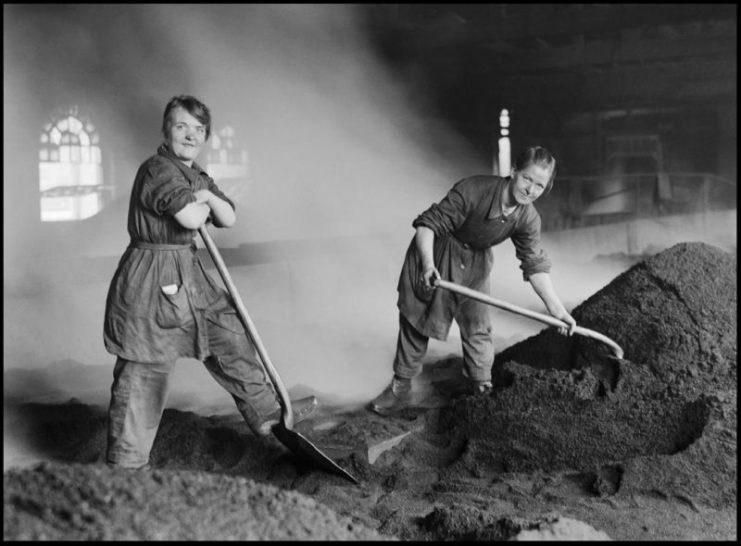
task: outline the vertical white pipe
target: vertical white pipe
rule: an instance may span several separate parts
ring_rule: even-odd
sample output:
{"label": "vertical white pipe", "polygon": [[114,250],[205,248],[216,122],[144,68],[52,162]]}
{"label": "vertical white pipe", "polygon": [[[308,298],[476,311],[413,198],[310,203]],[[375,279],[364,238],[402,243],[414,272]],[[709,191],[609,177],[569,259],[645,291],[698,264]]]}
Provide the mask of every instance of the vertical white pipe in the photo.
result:
{"label": "vertical white pipe", "polygon": [[499,120],[500,122],[500,137],[498,141],[498,146],[499,150],[498,157],[498,175],[504,177],[509,177],[511,170],[511,147],[509,137],[509,127],[510,121],[508,109],[502,109]]}

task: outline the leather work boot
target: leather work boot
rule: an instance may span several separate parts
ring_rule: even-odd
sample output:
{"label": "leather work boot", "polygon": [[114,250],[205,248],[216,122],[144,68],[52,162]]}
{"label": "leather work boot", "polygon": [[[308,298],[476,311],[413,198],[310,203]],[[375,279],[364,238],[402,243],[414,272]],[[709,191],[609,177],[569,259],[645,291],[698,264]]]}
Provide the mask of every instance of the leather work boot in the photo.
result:
{"label": "leather work boot", "polygon": [[[295,401],[291,401],[294,425],[304,420],[312,414],[318,406],[318,402],[316,397],[312,395]],[[282,410],[280,407],[272,414],[260,425],[258,433],[261,436],[268,436],[271,432],[274,426],[281,422]]]}
{"label": "leather work boot", "polygon": [[391,382],[380,395],[370,402],[369,409],[381,415],[386,416],[409,406],[411,401],[411,379],[399,378],[394,376]]}

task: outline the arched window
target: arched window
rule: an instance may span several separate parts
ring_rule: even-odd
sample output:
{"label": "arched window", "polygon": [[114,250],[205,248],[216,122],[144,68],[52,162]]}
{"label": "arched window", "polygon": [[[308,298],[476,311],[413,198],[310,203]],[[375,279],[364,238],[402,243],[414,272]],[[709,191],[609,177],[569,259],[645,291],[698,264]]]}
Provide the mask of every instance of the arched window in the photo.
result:
{"label": "arched window", "polygon": [[242,200],[247,194],[250,176],[249,153],[235,137],[235,130],[228,125],[218,131],[212,133],[209,148],[206,155],[206,170],[213,179],[218,182],[219,186],[228,196],[236,201]]}
{"label": "arched window", "polygon": [[77,105],[55,110],[44,125],[40,137],[39,164],[40,214],[43,222],[80,220],[94,215],[104,207],[106,194],[113,189],[104,185],[100,141],[98,132],[90,120],[80,114]]}

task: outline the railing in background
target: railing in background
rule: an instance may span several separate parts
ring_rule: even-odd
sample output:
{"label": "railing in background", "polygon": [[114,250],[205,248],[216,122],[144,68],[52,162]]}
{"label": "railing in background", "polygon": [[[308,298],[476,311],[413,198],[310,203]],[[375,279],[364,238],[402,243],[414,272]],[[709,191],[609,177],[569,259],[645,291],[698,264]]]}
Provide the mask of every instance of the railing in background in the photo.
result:
{"label": "railing in background", "polygon": [[553,191],[546,199],[536,205],[542,214],[544,231],[582,227],[628,221],[635,219],[732,209],[736,207],[737,188],[735,182],[712,173],[692,172],[648,172],[614,175],[590,176],[559,176]]}

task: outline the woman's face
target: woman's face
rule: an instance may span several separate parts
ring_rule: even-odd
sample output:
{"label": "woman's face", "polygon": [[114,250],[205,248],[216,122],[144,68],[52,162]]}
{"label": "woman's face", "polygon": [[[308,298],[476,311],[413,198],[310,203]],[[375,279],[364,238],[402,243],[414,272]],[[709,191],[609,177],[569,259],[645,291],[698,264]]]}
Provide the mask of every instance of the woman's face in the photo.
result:
{"label": "woman's face", "polygon": [[166,135],[166,142],[169,148],[178,159],[191,166],[194,160],[198,155],[206,139],[206,126],[200,122],[185,109],[182,107],[176,107],[170,114],[170,121]]}
{"label": "woman's face", "polygon": [[525,205],[534,202],[546,189],[552,173],[552,167],[545,167],[535,164],[531,164],[521,171],[515,171],[514,182],[511,186],[511,197],[518,205]]}

